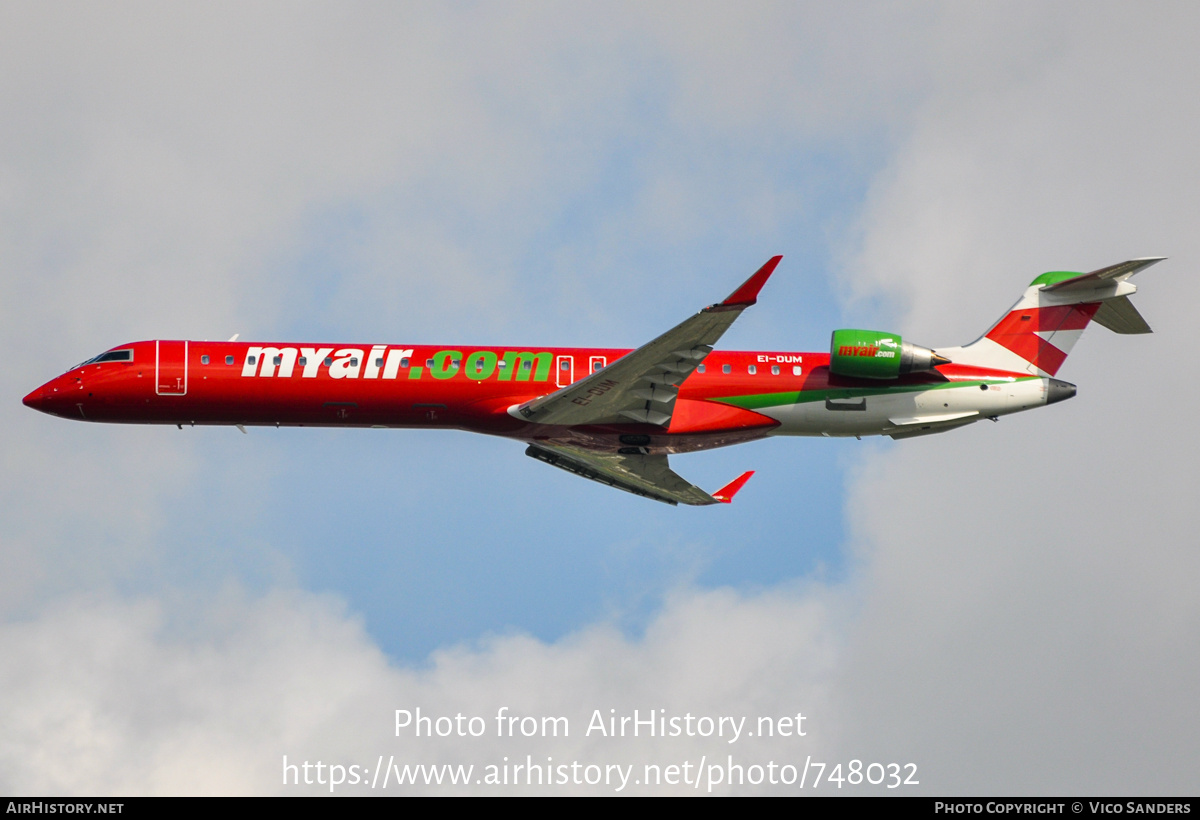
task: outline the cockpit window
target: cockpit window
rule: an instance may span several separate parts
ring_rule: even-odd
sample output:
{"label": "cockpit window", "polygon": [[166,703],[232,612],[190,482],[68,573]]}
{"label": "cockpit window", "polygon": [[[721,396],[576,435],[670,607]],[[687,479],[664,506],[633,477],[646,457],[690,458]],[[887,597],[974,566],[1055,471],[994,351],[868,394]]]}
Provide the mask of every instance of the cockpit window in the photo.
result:
{"label": "cockpit window", "polygon": [[95,363],[110,362],[114,361],[133,362],[133,349],[123,349],[121,350],[115,350],[106,352],[98,356],[84,362],[81,366]]}

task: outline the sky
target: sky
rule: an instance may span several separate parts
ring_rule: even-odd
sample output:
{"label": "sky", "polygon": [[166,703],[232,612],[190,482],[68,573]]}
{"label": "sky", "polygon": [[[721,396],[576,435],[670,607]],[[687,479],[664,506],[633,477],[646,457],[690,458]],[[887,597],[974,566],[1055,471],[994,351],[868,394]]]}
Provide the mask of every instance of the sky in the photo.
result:
{"label": "sky", "polygon": [[[1200,111],[1194,5],[1096,3],[661,3],[52,5],[0,2],[0,338],[10,353],[0,393],[0,793],[56,795],[219,794],[1193,794],[1200,755],[1200,627],[1196,431],[1186,409],[1200,399],[1188,330],[1196,283]],[[748,468],[758,472],[731,506],[672,509],[546,468],[514,442],[450,431],[184,429],[73,423],[29,411],[20,397],[75,363],[128,340],[166,338],[636,347],[727,294],[775,253],[785,261],[722,347],[822,351],[834,327],[881,327],[930,348],[974,340],[1045,270],[1089,270],[1141,255],[1171,258],[1138,275],[1136,303],[1156,334],[1129,338],[1090,328],[1058,375],[1080,386],[1072,402],[909,441],[777,439],[673,459],[677,472],[711,490]],[[609,733],[634,715],[663,719],[663,732]]]}

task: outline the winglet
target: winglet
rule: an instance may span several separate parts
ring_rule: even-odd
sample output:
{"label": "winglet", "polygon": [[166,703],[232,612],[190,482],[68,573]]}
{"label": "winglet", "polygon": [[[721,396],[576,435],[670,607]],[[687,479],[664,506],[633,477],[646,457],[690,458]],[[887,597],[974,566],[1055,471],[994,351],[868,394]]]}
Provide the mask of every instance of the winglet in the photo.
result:
{"label": "winglet", "polygon": [[[722,503],[731,503],[734,496],[746,483],[754,473],[754,471],[747,471],[723,487],[712,494],[713,498]],[[773,262],[778,262],[779,257],[776,257]]]}
{"label": "winglet", "polygon": [[783,257],[778,255],[773,257],[745,282],[732,294],[720,304],[724,307],[747,306],[755,304],[759,292]]}

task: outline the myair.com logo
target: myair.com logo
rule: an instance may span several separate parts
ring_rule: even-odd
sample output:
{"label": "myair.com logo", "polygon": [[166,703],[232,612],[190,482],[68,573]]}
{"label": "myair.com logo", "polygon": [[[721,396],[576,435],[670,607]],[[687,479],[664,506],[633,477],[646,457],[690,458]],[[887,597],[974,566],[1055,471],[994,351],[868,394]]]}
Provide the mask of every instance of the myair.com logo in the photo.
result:
{"label": "myair.com logo", "polygon": [[466,355],[460,350],[439,350],[420,363],[414,359],[414,350],[378,345],[369,348],[295,347],[251,346],[247,348],[241,375],[245,377],[274,378],[318,378],[321,374],[334,379],[377,379],[392,380],[403,378],[418,380],[427,376],[440,380],[462,377],[478,381],[493,378],[500,381],[545,381],[549,379],[553,358],[552,352],[475,350]]}

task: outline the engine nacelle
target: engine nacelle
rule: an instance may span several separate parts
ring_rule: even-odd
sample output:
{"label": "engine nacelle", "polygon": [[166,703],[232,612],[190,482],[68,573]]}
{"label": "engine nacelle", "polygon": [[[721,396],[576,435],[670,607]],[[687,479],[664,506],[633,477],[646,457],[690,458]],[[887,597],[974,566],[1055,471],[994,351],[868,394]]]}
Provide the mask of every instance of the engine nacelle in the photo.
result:
{"label": "engine nacelle", "polygon": [[932,370],[938,365],[949,363],[950,360],[936,354],[933,350],[903,341],[900,335],[878,331],[855,329],[834,330],[831,338],[830,361],[830,372],[836,375],[858,378],[883,379],[894,379],[908,373]]}

